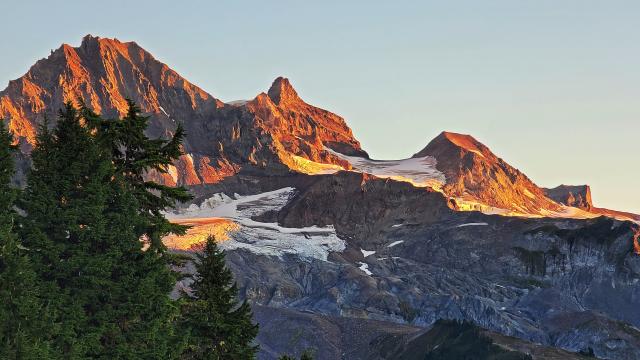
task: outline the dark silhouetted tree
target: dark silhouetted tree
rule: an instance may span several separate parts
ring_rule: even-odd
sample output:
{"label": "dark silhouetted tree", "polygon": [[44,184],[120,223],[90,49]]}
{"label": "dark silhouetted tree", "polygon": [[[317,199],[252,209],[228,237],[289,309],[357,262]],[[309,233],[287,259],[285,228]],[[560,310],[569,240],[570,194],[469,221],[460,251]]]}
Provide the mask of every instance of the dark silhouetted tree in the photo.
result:
{"label": "dark silhouetted tree", "polygon": [[191,294],[185,294],[186,298],[183,307],[183,325],[188,334],[187,348],[183,355],[183,359],[254,359],[258,348],[253,342],[258,332],[258,326],[252,323],[252,312],[247,302],[238,303],[237,298],[238,291],[231,272],[225,265],[225,254],[217,246],[214,238],[210,236],[206,241],[201,252],[197,253],[195,262],[196,274],[192,276]]}
{"label": "dark silhouetted tree", "polygon": [[52,357],[45,334],[50,333],[53,329],[48,322],[48,309],[45,309],[38,296],[39,285],[27,255],[27,249],[21,243],[14,231],[17,215],[13,208],[18,190],[11,187],[11,179],[14,173],[13,153],[15,148],[12,144],[12,136],[4,126],[4,122],[0,121],[0,359],[25,359],[48,358]]}
{"label": "dark silhouetted tree", "polygon": [[[67,103],[54,130],[41,129],[36,146],[32,154],[33,166],[20,207],[26,212],[23,229],[26,247],[30,248],[37,275],[47,284],[47,301],[56,308],[60,332],[53,337],[55,349],[66,358],[151,359],[175,358],[180,351],[179,340],[174,331],[177,306],[168,296],[175,283],[175,277],[168,265],[168,257],[158,251],[145,251],[141,239],[146,235],[153,237],[172,230],[160,212],[160,208],[171,201],[162,198],[162,190],[156,195],[142,196],[140,186],[147,192],[153,185],[137,182],[135,172],[142,173],[156,162],[168,163],[174,154],[159,149],[152,161],[117,154],[107,139],[117,137],[108,126],[100,133],[91,122],[108,123],[99,117],[87,119],[71,105]],[[145,144],[148,140],[140,134],[136,141]],[[127,120],[109,120],[113,123],[121,123]],[[157,197],[150,206],[151,196]],[[126,147],[120,146],[121,151],[126,151]],[[131,170],[122,170],[129,165]]]}

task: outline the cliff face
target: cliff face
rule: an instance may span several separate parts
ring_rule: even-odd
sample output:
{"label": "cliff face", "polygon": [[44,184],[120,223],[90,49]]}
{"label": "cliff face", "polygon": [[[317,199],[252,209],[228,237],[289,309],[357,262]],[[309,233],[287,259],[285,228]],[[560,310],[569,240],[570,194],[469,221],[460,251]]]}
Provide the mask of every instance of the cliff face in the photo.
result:
{"label": "cliff face", "polygon": [[413,157],[433,156],[437,161],[436,168],[445,174],[446,183],[443,189],[447,195],[467,201],[474,202],[518,213],[529,214],[542,214],[546,211],[555,211],[560,210],[560,206],[546,196],[542,189],[537,186],[524,174],[493,154],[489,148],[479,142],[471,136],[447,132],[443,132],[433,140],[422,150]]}
{"label": "cliff face", "polygon": [[251,102],[248,107],[256,114],[264,116],[265,121],[276,134],[277,138],[289,152],[296,154],[304,154],[311,159],[318,159],[322,157],[317,154],[322,148],[307,149],[308,144],[323,144],[328,147],[343,154],[368,157],[366,153],[361,148],[359,143],[354,137],[351,130],[346,123],[343,118],[328,111],[309,105],[300,98],[288,79],[280,77],[274,81],[267,94],[274,106],[267,106],[261,109]]}
{"label": "cliff face", "polygon": [[29,153],[35,141],[37,126],[45,116],[55,120],[57,110],[66,102],[81,99],[93,110],[108,117],[124,115],[127,107],[126,99],[132,99],[151,118],[148,134],[153,137],[170,136],[179,122],[184,125],[187,135],[184,145],[185,154],[169,170],[168,174],[151,174],[152,179],[171,185],[194,185],[215,183],[244,169],[250,171],[257,168],[272,173],[286,173],[297,169],[296,157],[314,161],[346,164],[325,150],[325,146],[349,154],[366,155],[342,118],[334,114],[303,102],[286,78],[277,78],[267,94],[262,93],[251,101],[238,105],[225,104],[183,78],[134,42],[121,42],[116,39],[99,38],[87,35],[79,47],[64,45],[52,52],[48,58],[40,60],[22,77],[9,83],[8,87],[0,93],[0,118],[6,119],[24,154]]}
{"label": "cliff face", "polygon": [[0,116],[8,119],[10,127],[19,138],[30,144],[34,142],[36,125],[45,116],[55,117],[55,113],[67,101],[75,102],[79,97],[94,110],[107,116],[123,115],[126,111],[126,97],[134,100],[144,112],[155,114],[152,129],[157,136],[175,127],[172,119],[166,114],[167,108],[184,117],[194,118],[203,117],[223,106],[223,103],[187,81],[132,41],[124,43],[117,40],[94,37],[87,35],[78,48],[65,44],[51,53],[49,57],[39,61],[22,77],[9,83],[8,87],[0,93]]}
{"label": "cliff face", "polygon": [[588,211],[592,210],[593,206],[590,187],[587,185],[569,186],[571,185],[561,185],[554,188],[543,188],[543,190],[547,196],[557,202],[565,205],[579,208]]}
{"label": "cliff face", "polygon": [[[500,333],[575,352],[592,349],[598,357],[617,359],[634,359],[640,356],[640,333],[635,327],[640,321],[636,308],[640,271],[639,242],[640,229],[637,224],[604,218],[588,219],[523,218],[488,215],[477,212],[456,212],[448,208],[446,196],[426,188],[417,188],[407,183],[350,172],[341,172],[331,175],[316,176],[298,189],[277,214],[269,214],[269,221],[278,221],[288,232],[302,228],[309,229],[308,239],[295,245],[303,249],[312,242],[313,234],[331,224],[346,246],[343,251],[330,253],[327,260],[302,260],[294,255],[279,257],[265,257],[248,250],[228,251],[228,264],[239,277],[238,285],[243,297],[261,305],[296,309],[311,313],[382,320],[426,326],[440,318],[465,319]],[[255,242],[239,235],[236,241]]]}

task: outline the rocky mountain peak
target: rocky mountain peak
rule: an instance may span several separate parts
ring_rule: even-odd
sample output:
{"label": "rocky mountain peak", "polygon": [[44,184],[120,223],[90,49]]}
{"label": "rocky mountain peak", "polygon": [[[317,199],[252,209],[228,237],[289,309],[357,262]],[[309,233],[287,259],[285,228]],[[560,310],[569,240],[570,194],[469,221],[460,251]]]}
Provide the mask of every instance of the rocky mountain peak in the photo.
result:
{"label": "rocky mountain peak", "polygon": [[440,135],[445,139],[449,141],[453,144],[465,150],[480,154],[482,155],[491,153],[489,149],[473,137],[469,135],[450,132],[443,131]]}
{"label": "rocky mountain peak", "polygon": [[[32,144],[35,139],[36,123],[46,115],[54,119],[56,111],[67,101],[74,101],[81,97],[94,111],[109,116],[125,114],[127,105],[126,99],[130,98],[136,102],[144,112],[159,114],[167,119],[154,121],[152,125],[153,131],[159,135],[176,120],[183,121],[222,107],[224,104],[188,81],[133,42],[122,42],[116,39],[102,38],[86,35],[78,48],[65,43],[46,58],[35,63],[25,75],[18,79],[10,82],[8,87],[0,93],[0,118],[8,119],[9,127],[20,141],[25,141]],[[166,115],[164,110],[173,108],[172,116]]]}
{"label": "rocky mountain peak", "polygon": [[253,100],[228,106],[188,81],[134,42],[125,42],[115,39],[86,35],[78,47],[64,44],[47,57],[35,63],[24,76],[11,82],[7,88],[0,92],[0,119],[6,119],[24,154],[28,155],[35,141],[37,125],[46,116],[55,120],[57,111],[68,101],[76,101],[79,97],[93,110],[108,117],[125,115],[127,108],[127,98],[132,100],[151,118],[147,134],[155,138],[170,135],[180,122],[184,125],[187,135],[184,144],[185,155],[170,170],[170,174],[154,180],[172,185],[177,184],[194,185],[217,182],[244,169],[259,167],[261,171],[284,173],[297,169],[296,164],[305,159],[317,162],[341,162],[324,149],[328,147],[342,153],[366,156],[345,121],[340,116],[303,102],[287,78],[279,77],[274,81],[267,93],[261,93]]}
{"label": "rocky mountain peak", "polygon": [[413,155],[413,157],[421,157],[429,155],[436,157],[436,155],[444,155],[447,153],[456,153],[462,156],[468,154],[473,154],[485,157],[487,156],[496,158],[495,156],[488,147],[481,143],[473,137],[469,135],[443,131],[435,138],[421,151]]}
{"label": "rocky mountain peak", "polygon": [[271,99],[276,105],[282,105],[296,103],[302,101],[288,79],[283,77],[277,77],[274,81],[268,91],[268,95]]}
{"label": "rocky mountain peak", "polygon": [[556,211],[560,209],[560,205],[547,197],[543,191],[530,180],[527,176],[498,157],[486,146],[471,136],[449,132],[443,132],[435,138],[422,150],[413,157],[433,156],[437,161],[436,168],[446,175],[446,183],[443,189],[446,194],[470,206],[492,207],[516,214],[535,214],[540,215],[549,211]]}

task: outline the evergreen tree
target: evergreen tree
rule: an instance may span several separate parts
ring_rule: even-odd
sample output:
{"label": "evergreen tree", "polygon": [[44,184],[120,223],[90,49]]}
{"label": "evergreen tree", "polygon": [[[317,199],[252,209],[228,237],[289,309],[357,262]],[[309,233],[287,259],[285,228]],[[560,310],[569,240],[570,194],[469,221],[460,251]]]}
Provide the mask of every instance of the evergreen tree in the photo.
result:
{"label": "evergreen tree", "polygon": [[48,345],[41,335],[52,329],[46,329],[46,312],[38,296],[38,284],[25,252],[26,248],[22,245],[14,232],[14,225],[16,214],[13,209],[17,191],[10,186],[11,181],[14,171],[12,137],[5,127],[4,122],[0,121],[0,300],[0,359],[24,359],[51,358]]}
{"label": "evergreen tree", "polygon": [[121,176],[138,201],[139,205],[139,215],[145,220],[143,232],[149,241],[150,250],[163,252],[165,248],[161,240],[165,236],[170,233],[181,235],[187,230],[187,226],[172,223],[167,220],[162,212],[168,208],[173,207],[179,202],[189,201],[192,197],[184,187],[171,187],[145,180],[145,176],[151,171],[162,173],[168,173],[168,166],[182,154],[182,144],[185,134],[182,126],[178,125],[171,139],[150,139],[144,134],[148,126],[149,117],[140,115],[140,110],[133,101],[128,100],[128,113],[122,120],[103,119],[88,108],[80,100],[83,117],[87,123],[96,133],[105,146],[110,149],[116,170]]}
{"label": "evergreen tree", "polygon": [[[106,146],[105,138],[69,104],[67,103],[54,130],[41,129],[36,146],[32,154],[33,166],[20,207],[27,213],[23,227],[26,246],[30,248],[38,276],[47,284],[47,300],[56,309],[60,330],[53,338],[55,348],[65,359],[84,358],[129,359],[165,359],[175,357],[179,351],[173,331],[173,322],[177,309],[168,296],[176,280],[168,266],[166,257],[155,251],[144,251],[140,239],[151,227],[149,218],[156,219],[141,210],[148,208],[136,191],[136,184],[118,167],[111,148]],[[140,168],[142,173],[146,165],[142,164]]]}
{"label": "evergreen tree", "polygon": [[204,245],[201,253],[197,253],[195,265],[196,270],[191,287],[191,294],[187,294],[183,308],[183,324],[189,335],[187,348],[183,356],[184,359],[253,359],[258,349],[253,343],[258,331],[258,326],[253,324],[251,320],[252,315],[250,307],[246,301],[238,305],[236,298],[238,292],[231,272],[225,265],[225,253],[218,249],[214,238],[210,236]]}
{"label": "evergreen tree", "polygon": [[[310,350],[305,350],[301,355],[299,359],[302,360],[312,360],[314,359],[313,352]],[[281,355],[278,360],[296,360],[296,358],[292,356],[286,355]]]}

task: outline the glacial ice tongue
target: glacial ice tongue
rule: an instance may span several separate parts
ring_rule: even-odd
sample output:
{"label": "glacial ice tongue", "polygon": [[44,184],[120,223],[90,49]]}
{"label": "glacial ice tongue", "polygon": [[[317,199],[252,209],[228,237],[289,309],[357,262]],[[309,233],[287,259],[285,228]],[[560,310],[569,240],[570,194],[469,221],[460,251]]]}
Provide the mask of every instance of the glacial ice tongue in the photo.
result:
{"label": "glacial ice tongue", "polygon": [[188,250],[193,249],[195,245],[203,242],[210,233],[215,234],[217,239],[221,240],[220,247],[227,250],[244,249],[257,254],[281,257],[287,254],[297,255],[303,258],[313,258],[326,261],[329,253],[343,251],[346,246],[345,241],[337,237],[335,230],[332,226],[321,227],[315,226],[299,228],[287,228],[276,223],[256,221],[251,218],[269,211],[279,211],[295,193],[295,188],[289,187],[253,195],[242,196],[237,194],[230,196],[223,193],[216,194],[199,205],[194,204],[185,209],[177,210],[166,215],[172,222],[193,225],[186,235],[180,237],[172,236],[165,238],[165,244],[173,249]]}

